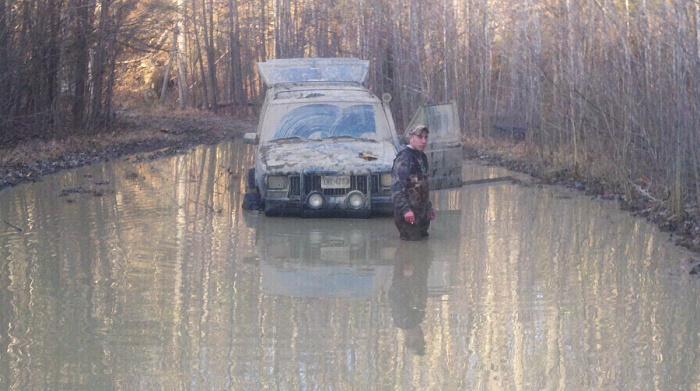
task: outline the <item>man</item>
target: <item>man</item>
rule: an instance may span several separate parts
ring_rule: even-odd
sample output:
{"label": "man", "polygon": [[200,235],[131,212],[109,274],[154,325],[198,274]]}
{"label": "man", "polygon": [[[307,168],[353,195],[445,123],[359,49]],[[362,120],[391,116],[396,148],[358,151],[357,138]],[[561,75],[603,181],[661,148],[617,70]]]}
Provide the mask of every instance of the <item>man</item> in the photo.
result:
{"label": "man", "polygon": [[394,221],[399,231],[402,240],[419,240],[428,236],[428,229],[431,221],[436,216],[429,198],[428,171],[428,162],[424,150],[427,144],[429,131],[425,125],[417,125],[409,131],[409,145],[398,153],[394,161],[392,172],[392,197],[394,208]]}

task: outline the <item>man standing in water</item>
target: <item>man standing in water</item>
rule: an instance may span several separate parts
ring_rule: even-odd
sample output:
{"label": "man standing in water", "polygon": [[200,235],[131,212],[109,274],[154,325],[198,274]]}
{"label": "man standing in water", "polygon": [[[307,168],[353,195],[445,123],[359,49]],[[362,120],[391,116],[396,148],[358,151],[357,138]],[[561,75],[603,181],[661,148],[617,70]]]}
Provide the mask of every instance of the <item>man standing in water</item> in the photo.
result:
{"label": "man standing in water", "polygon": [[401,239],[411,241],[420,240],[428,236],[428,229],[431,221],[436,216],[429,198],[428,169],[427,155],[423,152],[427,145],[429,130],[425,125],[417,125],[409,131],[409,145],[399,152],[395,158],[392,170],[392,197],[394,208],[394,221],[399,231]]}

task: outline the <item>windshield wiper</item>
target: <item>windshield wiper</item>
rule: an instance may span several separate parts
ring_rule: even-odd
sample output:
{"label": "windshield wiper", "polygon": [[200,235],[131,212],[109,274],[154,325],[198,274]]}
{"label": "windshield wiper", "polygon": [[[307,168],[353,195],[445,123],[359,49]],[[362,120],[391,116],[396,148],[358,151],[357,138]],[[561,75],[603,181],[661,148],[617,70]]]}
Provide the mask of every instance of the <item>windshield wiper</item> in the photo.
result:
{"label": "windshield wiper", "polygon": [[304,138],[299,136],[289,136],[287,137],[283,137],[274,139],[274,141],[285,141],[300,140],[304,140]]}
{"label": "windshield wiper", "polygon": [[326,137],[326,139],[340,139],[345,138],[354,140],[358,140],[371,141],[376,142],[377,140],[376,138],[364,137],[359,136],[343,135],[340,135],[336,136]]}

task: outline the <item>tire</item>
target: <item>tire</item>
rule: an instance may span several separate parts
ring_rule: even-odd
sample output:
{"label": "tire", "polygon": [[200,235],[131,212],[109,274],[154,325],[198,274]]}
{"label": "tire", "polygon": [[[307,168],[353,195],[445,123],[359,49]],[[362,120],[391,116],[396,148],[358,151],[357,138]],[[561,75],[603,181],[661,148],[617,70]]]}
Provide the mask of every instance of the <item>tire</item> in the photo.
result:
{"label": "tire", "polygon": [[259,211],[265,209],[259,192],[255,188],[255,190],[248,192],[244,195],[244,198],[242,206],[244,210],[255,211]]}
{"label": "tire", "polygon": [[247,179],[246,186],[247,186],[246,190],[247,192],[258,191],[256,190],[257,188],[255,178],[255,170],[254,168],[250,168],[247,173]]}

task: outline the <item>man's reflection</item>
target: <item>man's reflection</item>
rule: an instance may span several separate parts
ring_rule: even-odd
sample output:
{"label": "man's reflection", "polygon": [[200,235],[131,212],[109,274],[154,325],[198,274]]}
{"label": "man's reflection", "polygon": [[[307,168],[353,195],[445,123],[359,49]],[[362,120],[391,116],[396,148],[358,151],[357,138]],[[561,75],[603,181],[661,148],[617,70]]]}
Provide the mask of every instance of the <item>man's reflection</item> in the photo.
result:
{"label": "man's reflection", "polygon": [[421,325],[425,312],[428,289],[428,273],[432,259],[426,242],[419,242],[401,241],[395,253],[392,284],[389,293],[389,298],[394,322],[397,327],[405,331],[405,345],[415,355],[425,355],[425,340]]}

